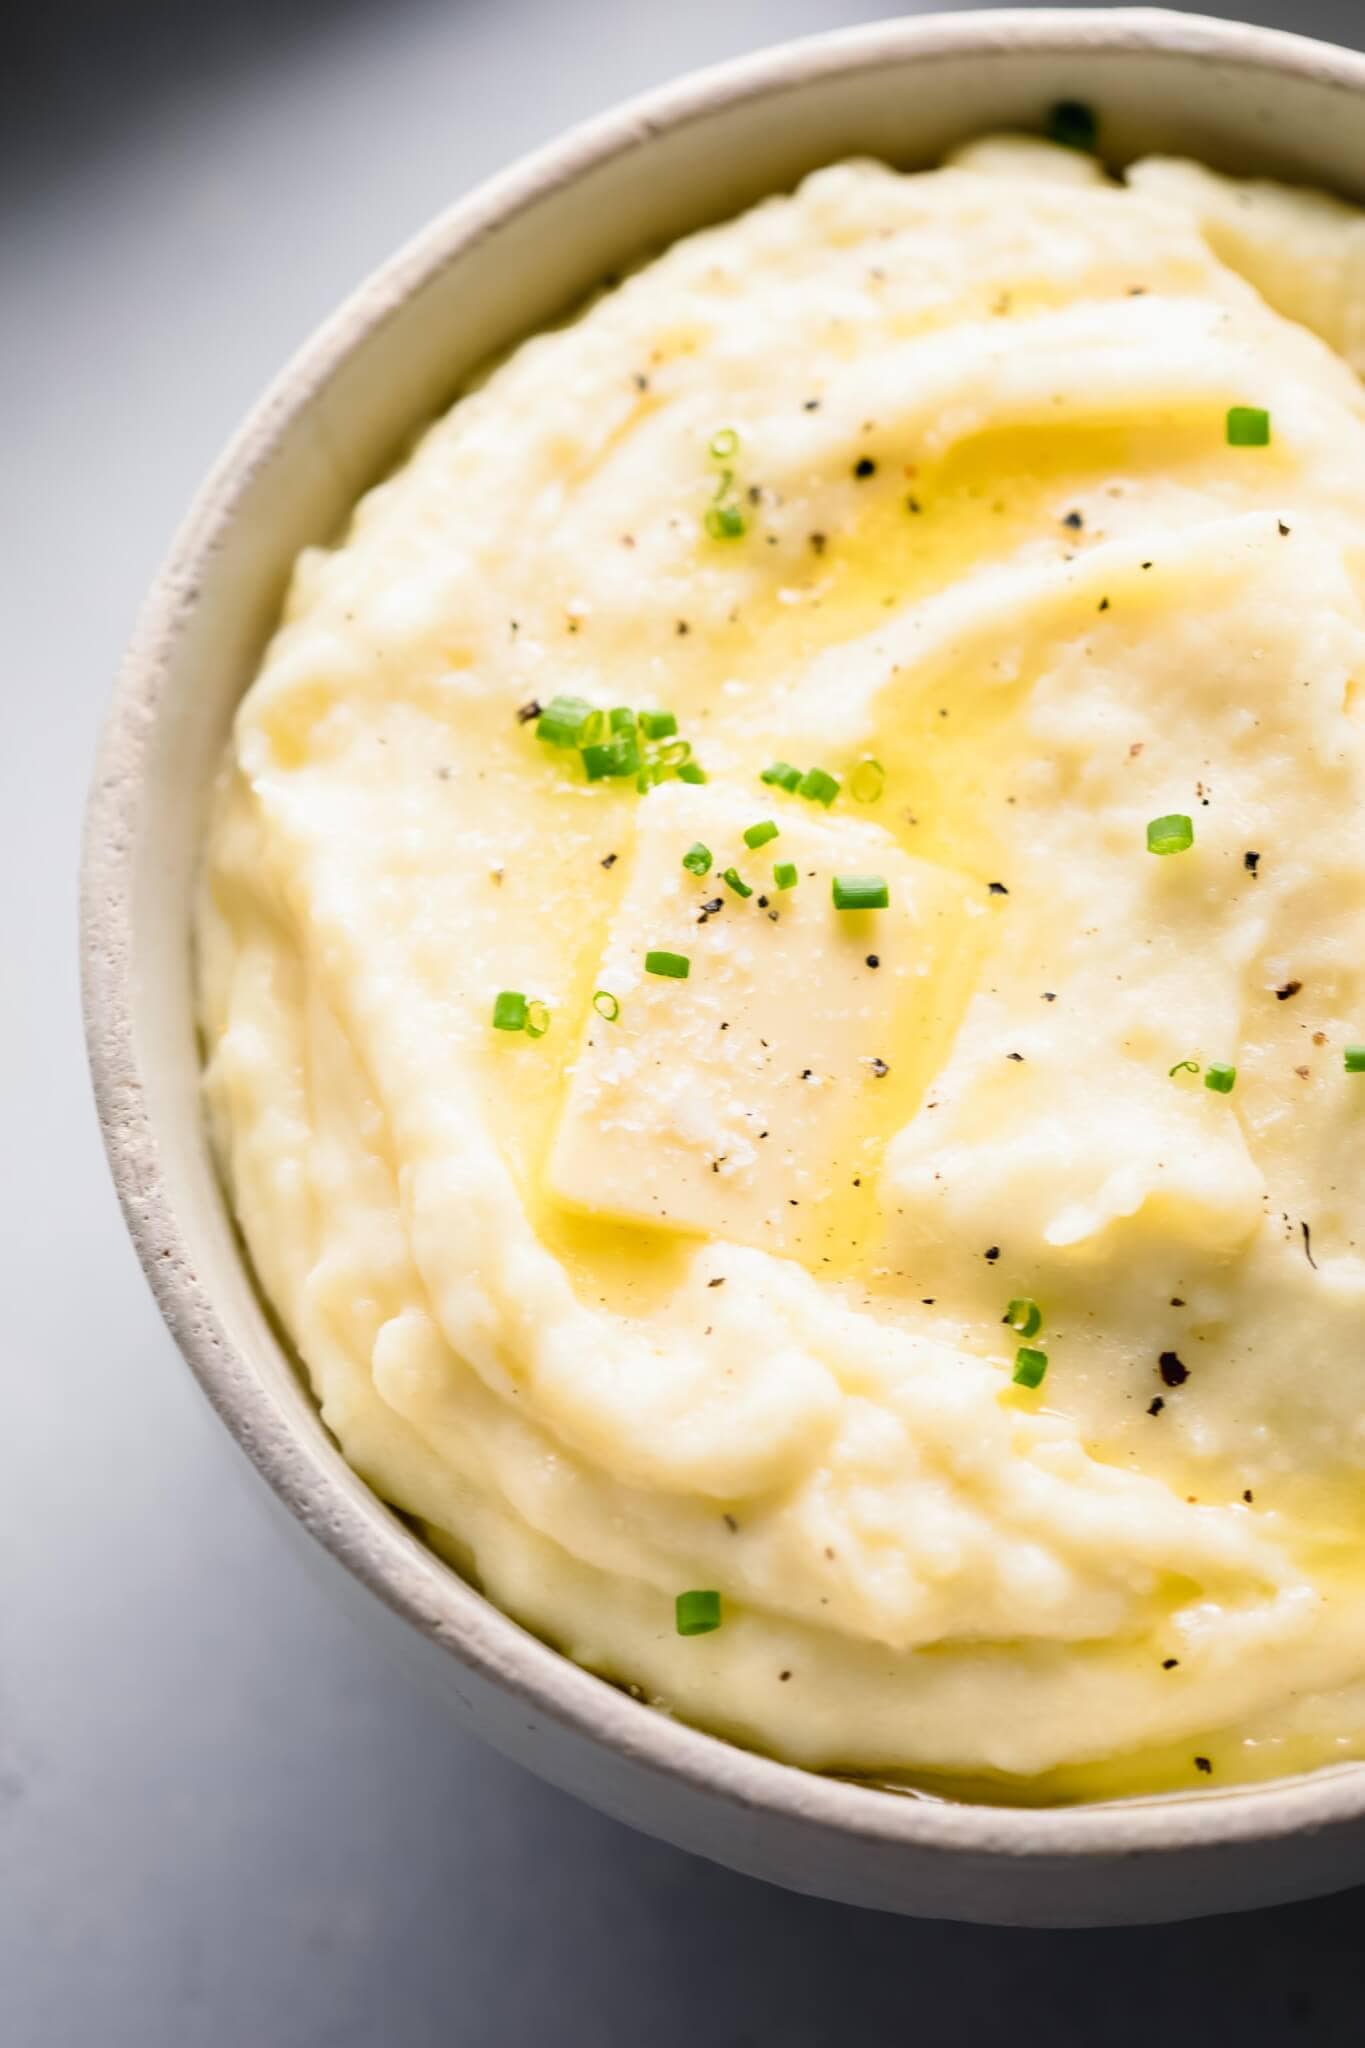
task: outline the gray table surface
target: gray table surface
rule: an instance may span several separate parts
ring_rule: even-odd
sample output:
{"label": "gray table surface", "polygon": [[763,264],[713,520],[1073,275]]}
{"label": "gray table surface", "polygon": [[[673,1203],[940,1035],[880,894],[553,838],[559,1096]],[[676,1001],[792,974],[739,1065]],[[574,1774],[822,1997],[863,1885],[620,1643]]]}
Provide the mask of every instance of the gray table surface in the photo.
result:
{"label": "gray table surface", "polygon": [[[908,1923],[797,1898],[712,1868],[598,1817],[457,1734],[406,1673],[383,1663],[283,1546],[163,1331],[122,1233],[93,1125],[78,1028],[74,922],[76,835],[96,725],[142,590],[197,479],[247,404],[297,340],[393,245],[477,177],[620,95],[721,55],[860,17],[861,0],[700,0],[672,9],[599,0],[242,0],[222,8],[181,0],[48,0],[0,66],[0,633],[6,719],[0,812],[9,965],[0,1016],[7,1086],[0,1233],[9,1336],[0,1365],[0,2039],[11,2048],[358,2048],[358,2044],[714,2044],[941,2043],[1359,2042],[1365,2034],[1365,1956],[1359,1896],[1170,1930],[1044,1935]],[[1365,41],[1363,0],[1240,10],[1339,40]]]}

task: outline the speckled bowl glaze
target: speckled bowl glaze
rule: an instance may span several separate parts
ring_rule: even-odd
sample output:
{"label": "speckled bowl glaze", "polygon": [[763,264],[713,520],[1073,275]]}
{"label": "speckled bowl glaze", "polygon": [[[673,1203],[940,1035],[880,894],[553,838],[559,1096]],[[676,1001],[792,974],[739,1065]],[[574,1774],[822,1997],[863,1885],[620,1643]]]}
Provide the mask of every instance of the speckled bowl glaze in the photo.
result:
{"label": "speckled bowl glaze", "polygon": [[1167,1920],[1308,1895],[1365,1878],[1365,1767],[1349,1767],[1271,1786],[1140,1803],[1036,1811],[938,1803],[803,1773],[682,1726],[566,1661],[492,1607],[426,1549],[345,1465],[258,1300],[214,1172],[201,1119],[190,969],[190,896],[208,783],[301,547],[337,534],[352,503],[480,361],[562,313],[610,271],[847,153],[874,154],[915,167],[987,128],[1034,125],[1062,97],[1095,102],[1113,159],[1162,150],[1365,196],[1365,58],[1293,37],[1150,10],[968,13],[897,21],[790,45],[681,81],[578,129],[462,200],[383,267],[311,340],[262,399],[206,482],[146,603],[104,733],[88,812],[83,893],[86,1028],[99,1114],[129,1228],[167,1321],[200,1384],[287,1514],[394,1650],[424,1663],[464,1727],[609,1813],[720,1862],[804,1891],[910,1914],[1044,1926]]}

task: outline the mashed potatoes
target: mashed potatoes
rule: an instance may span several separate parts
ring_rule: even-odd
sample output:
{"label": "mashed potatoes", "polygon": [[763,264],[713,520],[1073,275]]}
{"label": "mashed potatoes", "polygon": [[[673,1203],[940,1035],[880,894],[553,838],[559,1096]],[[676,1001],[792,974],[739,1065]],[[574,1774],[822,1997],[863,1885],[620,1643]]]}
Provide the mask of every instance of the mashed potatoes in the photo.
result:
{"label": "mashed potatoes", "polygon": [[929,175],[852,163],[677,247],[497,368],[359,508],[342,546],[300,559],[283,624],[239,713],[211,824],[198,938],[208,1097],[226,1179],[253,1261],[348,1459],[511,1615],[664,1710],[801,1764],[1028,1800],[1235,1781],[1365,1752],[1365,1080],[1348,1048],[1365,1038],[1365,240],[1348,208],[1166,162],[1138,165],[1121,188],[1075,152],[993,140]]}

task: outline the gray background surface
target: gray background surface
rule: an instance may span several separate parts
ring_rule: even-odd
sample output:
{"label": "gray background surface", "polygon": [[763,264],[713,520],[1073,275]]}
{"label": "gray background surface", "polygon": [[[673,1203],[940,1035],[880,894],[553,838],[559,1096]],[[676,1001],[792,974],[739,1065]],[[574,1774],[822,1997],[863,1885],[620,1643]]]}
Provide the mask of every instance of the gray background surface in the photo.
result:
{"label": "gray background surface", "polygon": [[[0,1238],[7,1329],[0,1365],[0,2040],[9,2048],[320,2048],[647,2043],[662,2048],[868,2043],[1360,2042],[1365,2035],[1363,1896],[1176,1929],[1054,1936],[907,1923],[796,1898],[711,1868],[597,1817],[452,1732],[437,1706],[372,1651],[282,1544],[160,1325],[122,1234],[92,1120],[78,1030],[74,921],[76,839],[96,724],[140,595],[201,472],[265,380],[317,320],[392,246],[473,181],[577,118],[678,71],[764,42],[861,18],[872,0],[698,0],[673,8],[592,0],[240,0],[224,8],[165,0],[49,0],[0,59],[0,624],[4,687],[0,878],[9,935],[0,1019],[6,1088]],[[1287,1],[1228,12],[1365,44],[1365,0]]]}

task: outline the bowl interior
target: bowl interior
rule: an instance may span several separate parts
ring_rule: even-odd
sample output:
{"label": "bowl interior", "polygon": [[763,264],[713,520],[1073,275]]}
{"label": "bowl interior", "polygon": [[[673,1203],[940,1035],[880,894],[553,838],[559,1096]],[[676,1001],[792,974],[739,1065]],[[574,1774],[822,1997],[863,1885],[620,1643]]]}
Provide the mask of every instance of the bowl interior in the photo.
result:
{"label": "bowl interior", "polygon": [[[561,315],[616,271],[674,239],[846,155],[874,155],[908,168],[930,164],[955,143],[994,127],[1038,128],[1051,102],[1080,97],[1098,108],[1104,152],[1116,165],[1151,150],[1192,154],[1221,167],[1312,182],[1365,198],[1360,142],[1365,61],[1286,37],[1147,11],[925,17],[824,38],[705,74],[594,124],[482,189],[402,250],[301,352],[244,427],[202,492],[149,601],[110,716],[92,798],[85,871],[87,1026],[101,1114],[129,1224],[172,1327],[215,1404],[294,1513],[392,1606],[571,1735],[579,1750],[534,1763],[617,1812],[631,1803],[583,1761],[594,1741],[632,1751],[643,1771],[689,1779],[700,1801],[720,1795],[797,1816],[828,1844],[831,1830],[893,1850],[916,1839],[1003,1858],[1055,1857],[1056,1874],[977,1876],[970,1902],[927,1893],[913,1858],[874,1878],[837,1857],[806,1877],[698,1816],[692,1845],[809,1888],[904,1909],[1038,1920],[1163,1917],[1170,1889],[1132,1881],[1120,1911],[1106,1911],[1075,1867],[1116,1839],[1096,1814],[970,1813],[809,1779],[671,1725],[554,1657],[459,1583],[366,1490],[340,1459],[254,1291],[215,1177],[201,1122],[189,957],[190,903],[205,793],[279,607],[291,563],[302,546],[337,536],[354,501],[485,359]],[[1200,1805],[1204,1841],[1288,1833],[1310,1815],[1280,1786]],[[1244,1862],[1202,1910],[1323,1887],[1321,1871],[1300,1860],[1273,1880]],[[1157,1823],[1128,1812],[1127,1847],[1189,1844],[1191,1803],[1175,1801]],[[1300,1789],[1330,1819],[1365,1804],[1356,1776],[1348,1799],[1321,1784]],[[629,1816],[686,1840],[690,1826],[632,1810]],[[489,1710],[487,1733],[516,1750]]]}

